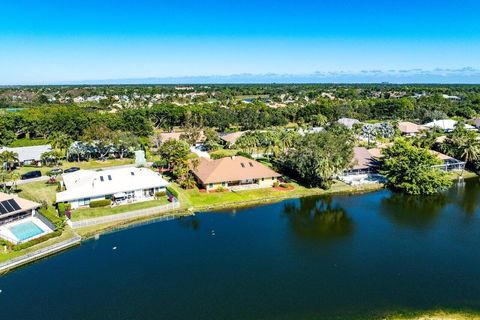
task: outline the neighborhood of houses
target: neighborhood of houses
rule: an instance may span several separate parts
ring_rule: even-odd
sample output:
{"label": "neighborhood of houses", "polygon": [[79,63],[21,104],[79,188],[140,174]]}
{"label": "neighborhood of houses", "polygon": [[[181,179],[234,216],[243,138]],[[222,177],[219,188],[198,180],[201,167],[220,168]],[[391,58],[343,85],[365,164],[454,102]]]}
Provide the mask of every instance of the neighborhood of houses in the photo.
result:
{"label": "neighborhood of houses", "polygon": [[[115,167],[102,170],[91,170],[77,169],[72,172],[64,172],[58,182],[59,186],[55,201],[56,206],[68,206],[69,210],[81,210],[99,201],[107,201],[109,206],[119,206],[149,201],[161,196],[174,197],[168,190],[169,182],[162,176],[161,171],[155,171],[145,162],[144,153],[140,151],[135,153],[138,165]],[[218,159],[210,159],[209,153],[197,147],[203,141],[201,134],[197,146],[192,149],[198,156],[198,163],[189,167],[199,189],[207,193],[223,191],[235,192],[265,188],[271,188],[283,181],[282,175],[259,161],[242,156],[228,156]],[[56,228],[39,211],[41,204],[16,196],[0,193],[0,237],[14,244],[25,242],[52,232]],[[336,178],[352,186],[368,183],[380,183],[385,181],[379,173],[377,164],[382,155],[382,149],[388,147],[390,143],[377,143],[373,146],[360,146],[354,147],[354,156],[350,167]],[[416,136],[427,130],[435,128],[446,133],[451,132],[458,122],[451,119],[443,119],[421,125],[410,122],[398,122],[398,129],[403,136]],[[0,152],[9,151],[18,154],[16,166],[30,166],[41,165],[43,153],[53,150],[49,144],[40,146],[9,148],[1,148]],[[438,168],[445,171],[464,170],[465,163],[439,152],[431,151],[441,162]],[[226,148],[234,146],[245,131],[218,135]],[[160,133],[160,140],[164,142],[170,139],[181,139],[181,133],[177,132]],[[355,119],[343,118],[337,121],[351,129],[361,122]],[[318,132],[323,129],[319,127],[302,130],[303,134]],[[467,130],[475,130],[480,121],[470,125],[464,125]]]}

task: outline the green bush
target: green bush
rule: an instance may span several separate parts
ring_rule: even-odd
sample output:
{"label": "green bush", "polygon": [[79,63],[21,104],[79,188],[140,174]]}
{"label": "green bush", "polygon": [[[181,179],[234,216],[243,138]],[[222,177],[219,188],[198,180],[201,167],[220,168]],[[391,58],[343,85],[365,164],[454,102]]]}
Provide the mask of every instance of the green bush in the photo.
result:
{"label": "green bush", "polygon": [[62,217],[65,215],[66,207],[65,209],[65,204],[63,203],[59,203],[58,206],[58,213],[60,217]]}
{"label": "green bush", "polygon": [[155,195],[156,198],[158,198],[162,197],[166,195],[166,191],[159,191],[161,192],[156,192]]}
{"label": "green bush", "polygon": [[67,204],[62,204],[63,206],[64,212],[63,210],[63,215],[60,214],[60,203],[59,205],[59,209],[58,216],[53,206],[49,206],[48,208],[40,208],[39,213],[49,220],[58,228],[63,228],[64,224],[64,220],[63,217],[65,213],[68,209],[67,208]]}
{"label": "green bush", "polygon": [[178,192],[176,190],[169,186],[167,186],[166,189],[168,192],[176,198],[178,198]]}
{"label": "green bush", "polygon": [[242,156],[249,159],[253,159],[253,158],[250,153],[244,152],[245,151],[240,151],[235,154],[238,156]]}
{"label": "green bush", "polygon": [[95,208],[109,206],[111,204],[111,200],[109,199],[101,199],[103,200],[99,200],[91,201],[89,205],[90,208]]}
{"label": "green bush", "polygon": [[280,183],[277,181],[276,180],[273,184],[273,188],[274,187],[276,188],[280,186]]}

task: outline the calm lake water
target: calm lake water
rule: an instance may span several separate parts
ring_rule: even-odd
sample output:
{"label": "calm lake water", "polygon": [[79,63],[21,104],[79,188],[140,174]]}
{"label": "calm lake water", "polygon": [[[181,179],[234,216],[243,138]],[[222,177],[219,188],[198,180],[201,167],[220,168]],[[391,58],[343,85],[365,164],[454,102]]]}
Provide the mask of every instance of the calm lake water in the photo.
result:
{"label": "calm lake water", "polygon": [[108,319],[327,319],[371,318],[396,310],[429,310],[438,308],[480,310],[480,185],[476,179],[441,196],[416,198],[398,195],[385,191],[362,195],[327,198],[316,197],[284,201],[280,203],[239,210],[197,214],[196,216],[173,221],[150,224],[102,236],[97,240],[88,241],[79,247],[33,264],[0,278],[0,319],[67,319],[71,320]]}

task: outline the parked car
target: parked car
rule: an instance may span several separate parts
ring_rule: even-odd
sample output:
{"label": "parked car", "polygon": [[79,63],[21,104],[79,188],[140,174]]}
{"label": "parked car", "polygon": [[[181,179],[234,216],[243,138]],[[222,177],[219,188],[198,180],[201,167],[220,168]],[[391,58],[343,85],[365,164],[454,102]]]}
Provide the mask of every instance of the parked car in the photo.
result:
{"label": "parked car", "polygon": [[52,173],[50,174],[57,175],[64,173],[62,172],[64,171],[60,168],[53,168],[50,172]]}
{"label": "parked car", "polygon": [[21,175],[21,180],[25,180],[30,179],[37,178],[42,176],[41,171],[37,171],[39,170],[35,171],[31,171]]}
{"label": "parked car", "polygon": [[78,167],[73,167],[69,168],[65,170],[64,169],[64,173],[70,173],[75,172],[80,170],[80,168]]}

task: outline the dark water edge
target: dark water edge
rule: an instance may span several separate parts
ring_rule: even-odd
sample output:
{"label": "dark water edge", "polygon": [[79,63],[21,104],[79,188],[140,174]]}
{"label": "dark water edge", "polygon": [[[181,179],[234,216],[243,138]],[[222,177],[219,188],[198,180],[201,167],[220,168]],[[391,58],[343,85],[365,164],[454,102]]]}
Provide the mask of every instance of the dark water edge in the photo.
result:
{"label": "dark water edge", "polygon": [[409,197],[384,190],[363,195],[301,198],[256,207],[199,214],[172,221],[149,224],[101,236],[99,240],[88,240],[79,247],[33,264],[0,278],[0,319],[312,319],[364,319],[381,318],[388,314],[401,312],[413,315],[423,311],[442,310],[480,312],[480,184],[476,178],[443,194],[431,197]]}

